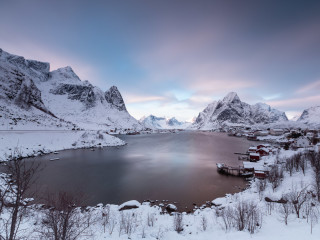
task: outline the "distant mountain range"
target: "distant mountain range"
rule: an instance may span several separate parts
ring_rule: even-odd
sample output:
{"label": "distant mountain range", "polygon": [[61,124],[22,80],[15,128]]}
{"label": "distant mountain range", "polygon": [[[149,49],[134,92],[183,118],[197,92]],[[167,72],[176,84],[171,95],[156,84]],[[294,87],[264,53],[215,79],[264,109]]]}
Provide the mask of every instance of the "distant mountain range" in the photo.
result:
{"label": "distant mountain range", "polygon": [[149,116],[141,118],[139,121],[145,128],[156,129],[184,129],[188,127],[191,123],[187,122],[182,122],[178,121],[175,117],[169,118],[161,117],[157,117],[153,115],[149,115]]}
{"label": "distant mountain range", "polygon": [[195,121],[190,128],[197,129],[213,129],[218,128],[224,125],[243,125],[264,124],[268,124],[278,122],[284,122],[289,121],[285,113],[270,107],[269,105],[263,103],[259,103],[252,105],[242,102],[238,96],[235,92],[230,92],[221,100],[215,101],[210,104],[201,112],[199,114]]}
{"label": "distant mountain range", "polygon": [[60,128],[107,129],[115,128],[124,129],[142,129],[140,123],[128,113],[124,102],[120,93],[116,87],[112,86],[108,91],[104,92],[99,88],[94,86],[88,81],[81,81],[79,77],[75,74],[71,67],[60,68],[51,72],[49,63],[42,62],[31,60],[27,60],[23,57],[10,54],[0,49],[0,115],[3,121],[0,124],[0,129],[15,129]]}
{"label": "distant mountain range", "polygon": [[[251,126],[257,124],[280,124],[285,125],[289,123],[286,114],[263,103],[259,103],[252,105],[242,102],[235,92],[230,92],[221,100],[210,103],[195,119],[194,123],[181,122],[174,118],[157,117],[152,115],[143,118],[138,121],[128,113],[123,99],[117,87],[113,86],[105,92],[88,81],[81,81],[71,67],[66,67],[51,71],[49,63],[26,59],[6,52],[0,49],[0,130],[11,129],[94,129],[130,129],[136,131],[146,128],[155,129],[216,129],[225,125],[246,125]],[[296,124],[320,124],[320,106],[305,109],[301,116],[297,119]]]}

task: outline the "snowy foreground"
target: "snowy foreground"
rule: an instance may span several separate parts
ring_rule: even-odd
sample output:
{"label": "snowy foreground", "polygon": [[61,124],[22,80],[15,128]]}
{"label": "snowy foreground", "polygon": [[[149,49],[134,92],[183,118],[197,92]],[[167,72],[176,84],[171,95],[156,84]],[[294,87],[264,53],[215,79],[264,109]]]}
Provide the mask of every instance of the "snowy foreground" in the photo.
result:
{"label": "snowy foreground", "polygon": [[49,153],[60,150],[71,149],[95,147],[114,146],[124,145],[125,142],[116,137],[107,134],[100,131],[0,131],[0,140],[1,144],[0,149],[0,160],[4,161],[7,157],[5,156],[10,156],[14,150],[18,150],[20,156],[24,157],[31,156],[35,156],[40,154]]}
{"label": "snowy foreground", "polygon": [[[250,187],[241,193],[229,194],[222,198],[215,199],[211,208],[207,207],[199,209],[191,214],[167,213],[162,206],[150,206],[148,202],[140,204],[136,201],[130,201],[119,206],[115,205],[105,205],[100,204],[94,207],[77,208],[73,211],[72,221],[76,222],[75,232],[82,231],[77,239],[166,239],[170,240],[185,239],[278,239],[319,239],[320,233],[320,224],[316,224],[319,216],[319,202],[311,192],[315,193],[314,178],[315,173],[309,160],[304,161],[304,174],[301,168],[293,168],[289,171],[286,164],[288,158],[299,152],[282,150],[276,155],[263,157],[259,165],[271,166],[278,162],[277,166],[286,166],[280,180],[276,183],[269,180],[252,180]],[[48,227],[52,211],[47,210],[39,205],[31,205],[20,226],[18,235],[30,239],[52,239],[52,231]],[[294,209],[294,205],[290,203],[286,204],[266,201],[266,197],[273,200],[288,199],[298,193],[304,196],[298,202],[302,201],[299,219]],[[239,231],[239,214],[241,208],[245,216],[244,230]],[[10,214],[9,208],[5,208],[0,219],[7,219]],[[39,141],[44,141],[44,134],[38,133]],[[3,224],[0,230],[0,234],[5,235]],[[64,140],[70,145],[74,139]],[[84,133],[73,133],[79,137]],[[119,142],[110,137],[114,144]]]}

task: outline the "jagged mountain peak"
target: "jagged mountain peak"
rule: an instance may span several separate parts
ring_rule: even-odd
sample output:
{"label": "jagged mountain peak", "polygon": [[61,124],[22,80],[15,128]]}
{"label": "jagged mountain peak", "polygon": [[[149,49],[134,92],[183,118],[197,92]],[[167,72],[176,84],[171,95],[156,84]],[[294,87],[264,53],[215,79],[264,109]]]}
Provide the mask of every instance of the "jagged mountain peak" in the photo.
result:
{"label": "jagged mountain peak", "polygon": [[241,101],[236,92],[230,92],[221,100],[212,102],[201,112],[199,114],[192,126],[194,128],[216,128],[220,126],[225,124],[230,125],[238,124],[247,125],[258,124],[271,123],[279,121],[286,121],[288,120],[285,113],[272,108],[268,105],[264,103],[258,103],[254,105],[250,105],[246,103]]}
{"label": "jagged mountain peak", "polygon": [[121,94],[116,86],[111,86],[109,90],[105,92],[105,97],[106,101],[112,105],[114,107],[121,111],[127,111],[124,101]]}
{"label": "jagged mountain peak", "polygon": [[76,80],[81,81],[77,74],[76,74],[70,66],[66,66],[66,67],[59,68],[51,72],[50,75],[53,76],[57,78],[68,79],[72,79]]}
{"label": "jagged mountain peak", "polygon": [[240,102],[240,99],[236,92],[229,92],[223,99],[222,101],[227,103]]}
{"label": "jagged mountain peak", "polygon": [[50,71],[50,64],[47,62],[43,62],[35,60],[25,59],[24,57],[8,53],[0,48],[0,58],[6,60],[12,64],[16,65],[18,67],[26,68],[30,68],[36,71],[47,73]]}

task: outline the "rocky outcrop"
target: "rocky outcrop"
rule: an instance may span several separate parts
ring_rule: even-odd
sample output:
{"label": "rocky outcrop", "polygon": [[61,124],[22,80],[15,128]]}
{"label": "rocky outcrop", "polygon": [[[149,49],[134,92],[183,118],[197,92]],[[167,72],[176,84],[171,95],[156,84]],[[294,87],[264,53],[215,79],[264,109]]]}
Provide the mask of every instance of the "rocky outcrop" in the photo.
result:
{"label": "rocky outcrop", "polygon": [[[47,108],[44,104],[42,98],[41,92],[38,88],[33,80],[32,76],[37,76],[39,80],[44,79],[46,72],[50,67],[45,63],[29,60],[25,60],[24,58],[9,54],[0,49],[0,85],[1,89],[0,94],[0,99],[9,103],[13,103],[22,108],[28,110],[33,107],[38,109],[53,116],[55,116]],[[42,71],[37,73],[37,69]],[[24,70],[29,67],[28,71]]]}
{"label": "rocky outcrop", "polygon": [[94,87],[90,84],[86,85],[66,84],[60,84],[55,88],[51,90],[50,89],[50,93],[58,95],[62,95],[66,94],[70,100],[77,100],[83,103],[88,107],[93,107],[95,104],[96,100],[96,96],[94,92]]}
{"label": "rocky outcrop", "polygon": [[127,111],[126,108],[124,101],[119,91],[116,86],[112,86],[109,90],[105,92],[105,97],[106,101],[112,105],[115,108],[121,111]]}

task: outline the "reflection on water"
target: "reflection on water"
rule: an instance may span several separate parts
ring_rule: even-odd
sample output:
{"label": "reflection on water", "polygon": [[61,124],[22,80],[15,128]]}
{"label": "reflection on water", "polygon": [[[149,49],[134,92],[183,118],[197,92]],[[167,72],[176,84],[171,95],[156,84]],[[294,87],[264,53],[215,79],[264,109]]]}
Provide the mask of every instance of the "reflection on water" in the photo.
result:
{"label": "reflection on water", "polygon": [[[46,168],[40,173],[38,184],[42,189],[48,189],[52,191],[64,190],[70,192],[82,192],[90,197],[86,204],[109,203],[119,204],[132,199],[142,201],[146,199],[159,200],[166,200],[177,202],[179,206],[190,206],[194,203],[201,204],[226,194],[236,192],[245,186],[245,181],[240,178],[221,175],[216,172],[216,163],[221,162],[236,166],[241,164],[233,152],[245,152],[252,143],[242,138],[229,137],[225,134],[221,133],[184,132],[178,134],[159,134],[149,135],[119,136],[129,144],[120,148],[114,147],[92,150],[86,149],[60,151],[58,155],[47,155],[35,158],[46,163]],[[54,157],[60,157],[60,161],[47,161]]]}

